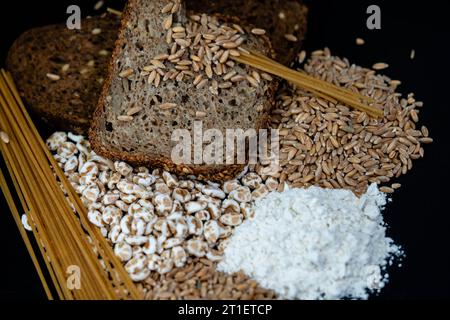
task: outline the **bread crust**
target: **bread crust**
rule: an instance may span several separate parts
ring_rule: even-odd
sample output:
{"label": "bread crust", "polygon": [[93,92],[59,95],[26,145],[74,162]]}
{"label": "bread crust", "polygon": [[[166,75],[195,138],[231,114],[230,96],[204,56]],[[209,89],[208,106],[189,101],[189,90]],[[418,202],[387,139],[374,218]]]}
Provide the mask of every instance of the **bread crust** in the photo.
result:
{"label": "bread crust", "polygon": [[[114,64],[120,54],[122,46],[125,45],[125,39],[126,25],[136,4],[136,0],[130,0],[127,5],[122,16],[121,26],[111,62],[109,66],[108,76],[103,87],[99,102],[94,114],[92,124],[89,133],[89,140],[94,151],[101,156],[117,161],[118,160],[126,162],[136,166],[145,166],[161,168],[167,171],[175,173],[182,176],[195,175],[198,179],[216,181],[225,181],[233,179],[245,169],[246,164],[228,165],[200,166],[186,165],[182,164],[178,165],[172,162],[171,158],[162,157],[158,155],[147,154],[143,155],[131,155],[125,152],[120,152],[109,149],[100,140],[97,133],[100,129],[100,121],[105,113],[106,99],[113,80],[114,72]],[[255,125],[255,129],[267,128],[269,121],[270,111],[274,103],[275,93],[278,87],[278,80],[274,80],[270,85],[267,94],[268,98],[265,103],[263,108],[262,115],[259,120]],[[241,23],[237,17],[230,17],[217,14],[215,15],[223,21],[230,23]],[[274,52],[270,40],[265,36],[263,37],[269,51],[273,58]]]}
{"label": "bread crust", "polygon": [[[19,89],[21,95],[29,106],[33,114],[43,119],[46,124],[55,129],[83,134],[87,133],[90,126],[92,114],[96,107],[102,84],[96,81],[105,76],[110,57],[97,54],[102,50],[112,50],[115,41],[116,31],[119,25],[119,19],[116,15],[106,14],[101,16],[94,17],[82,20],[82,30],[68,30],[65,25],[51,25],[32,29],[25,32],[14,42],[7,55],[6,66],[11,73]],[[47,73],[60,74],[61,80],[53,81],[46,77]],[[91,29],[99,28],[103,31],[98,35],[93,35]],[[61,72],[61,67],[68,63],[70,67],[66,73]],[[88,68],[87,63],[92,59],[95,63],[95,67]],[[79,72],[84,68],[89,69],[89,73],[83,75]]]}

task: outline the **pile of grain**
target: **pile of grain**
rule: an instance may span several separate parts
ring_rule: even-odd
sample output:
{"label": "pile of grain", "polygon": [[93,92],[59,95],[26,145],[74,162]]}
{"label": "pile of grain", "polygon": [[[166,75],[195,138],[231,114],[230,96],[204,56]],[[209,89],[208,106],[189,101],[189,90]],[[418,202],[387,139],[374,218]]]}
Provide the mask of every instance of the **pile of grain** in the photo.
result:
{"label": "pile of grain", "polygon": [[235,274],[229,275],[216,271],[217,263],[213,263],[206,259],[194,259],[189,261],[185,267],[174,270],[166,275],[161,275],[154,273],[144,281],[137,286],[145,292],[145,299],[152,300],[194,300],[198,299],[217,300],[265,300],[276,299],[276,295],[272,291],[261,288],[256,281],[250,279],[241,272]]}
{"label": "pile of grain", "polygon": [[[304,69],[310,74],[335,84],[374,98],[377,106],[384,110],[385,118],[375,120],[364,113],[340,104],[334,104],[312,96],[295,87],[286,86],[279,93],[275,107],[272,113],[272,127],[280,129],[281,143],[281,162],[278,170],[269,170],[272,176],[279,179],[281,184],[286,181],[291,187],[307,187],[313,185],[329,188],[340,188],[351,189],[357,194],[363,194],[370,183],[384,184],[380,191],[390,193],[400,186],[399,184],[388,185],[392,178],[396,178],[412,169],[413,161],[424,156],[423,145],[433,142],[426,127],[418,125],[420,109],[424,103],[415,100],[413,93],[404,98],[395,91],[400,82],[378,74],[374,71],[350,64],[348,60],[332,56],[327,49],[314,52]],[[259,168],[260,172],[264,172],[263,168]]]}

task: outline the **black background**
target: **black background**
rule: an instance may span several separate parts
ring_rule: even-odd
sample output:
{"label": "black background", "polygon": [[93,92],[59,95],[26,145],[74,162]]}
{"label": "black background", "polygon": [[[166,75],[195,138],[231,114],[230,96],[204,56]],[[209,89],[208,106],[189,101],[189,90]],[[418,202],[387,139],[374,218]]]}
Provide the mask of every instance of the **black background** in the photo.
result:
{"label": "black background", "polygon": [[[450,126],[449,101],[450,50],[448,44],[449,38],[450,10],[448,1],[345,1],[312,0],[307,2],[310,8],[309,29],[305,50],[309,51],[329,47],[334,55],[344,56],[357,65],[368,66],[381,61],[389,63],[390,68],[384,72],[389,76],[402,81],[401,93],[415,92],[417,99],[426,102],[420,114],[421,123],[427,125],[435,142],[425,148],[425,158],[414,162],[413,170],[398,180],[403,186],[393,197],[385,212],[385,219],[389,226],[388,234],[405,249],[407,255],[402,268],[391,268],[390,273],[391,281],[383,291],[371,299],[441,299],[450,297],[450,259],[449,238],[450,232],[449,211],[446,202],[450,200],[449,188],[448,131]],[[0,195],[0,242],[1,246],[0,275],[0,299],[45,299],[38,277],[3,198]],[[52,23],[64,22],[67,16],[65,12],[68,4],[80,4],[84,16],[91,13],[95,1],[57,1],[10,1],[2,3],[0,65],[2,66],[7,51],[14,39],[27,29]],[[382,29],[373,31],[366,29],[366,8],[372,4],[380,5],[382,13]],[[122,1],[106,0],[107,4],[115,8],[122,7]],[[366,41],[365,46],[356,46],[355,37],[363,37]],[[409,56],[412,49],[416,50],[416,58],[412,61]]]}

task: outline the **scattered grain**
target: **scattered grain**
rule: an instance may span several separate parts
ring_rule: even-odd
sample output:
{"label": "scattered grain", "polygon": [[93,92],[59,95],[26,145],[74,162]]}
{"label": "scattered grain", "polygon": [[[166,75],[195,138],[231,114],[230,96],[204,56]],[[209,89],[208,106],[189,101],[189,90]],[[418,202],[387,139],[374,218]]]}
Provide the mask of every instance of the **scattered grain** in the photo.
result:
{"label": "scattered grain", "polygon": [[162,8],[161,13],[165,14],[171,12],[171,11],[173,7],[173,3],[171,2],[168,3]]}
{"label": "scattered grain", "polygon": [[125,122],[129,122],[133,121],[134,118],[132,116],[124,115],[120,115],[122,116],[118,116],[117,119],[119,121]]}
{"label": "scattered grain", "polygon": [[200,89],[206,86],[208,82],[208,80],[206,79],[204,79],[200,81],[196,86],[197,89]]}
{"label": "scattered grain", "polygon": [[154,59],[149,62],[158,68],[163,69],[165,69],[166,68],[164,64],[164,62],[163,64],[160,60]]}
{"label": "scattered grain", "polygon": [[381,62],[377,63],[375,63],[372,67],[372,69],[377,70],[377,71],[386,69],[390,66],[388,64]]}
{"label": "scattered grain", "polygon": [[395,190],[399,189],[400,187],[401,189],[401,184],[399,183],[395,183],[391,185],[391,188]]}
{"label": "scattered grain", "polygon": [[265,35],[266,33],[267,32],[263,29],[259,28],[255,28],[251,30],[252,33],[256,35]]}
{"label": "scattered grain", "polygon": [[6,144],[8,144],[10,141],[9,135],[5,132],[4,131],[0,131],[0,137],[2,141]]}
{"label": "scattered grain", "polygon": [[206,112],[201,111],[197,111],[196,114],[196,118],[205,118],[207,114]]}
{"label": "scattered grain", "polygon": [[173,109],[177,107],[177,104],[173,103],[164,103],[159,106],[159,108],[162,110],[169,110]]}
{"label": "scattered grain", "polygon": [[291,42],[297,42],[298,40],[298,39],[295,35],[291,34],[285,34],[285,39]]}
{"label": "scattered grain", "polygon": [[394,193],[394,189],[389,187],[384,186],[379,188],[380,192],[387,193],[389,194]]}
{"label": "scattered grain", "polygon": [[133,107],[129,109],[126,114],[128,116],[133,116],[143,110],[143,108],[141,107]]}
{"label": "scattered grain", "polygon": [[259,85],[259,84],[256,79],[251,76],[247,76],[246,78],[249,83],[254,87],[258,87]]}
{"label": "scattered grain", "polygon": [[163,27],[166,31],[167,30],[171,29],[173,21],[173,17],[174,16],[170,15],[168,17],[164,19],[163,23]]}
{"label": "scattered grain", "polygon": [[98,11],[99,10],[104,6],[104,1],[102,0],[99,1],[98,0],[94,6],[94,10]]}
{"label": "scattered grain", "polygon": [[119,77],[123,78],[127,78],[134,74],[134,70],[130,68],[129,68],[127,69],[126,69],[119,73]]}
{"label": "scattered grain", "polygon": [[62,72],[65,73],[70,69],[70,64],[64,64],[61,69]]}
{"label": "scattered grain", "polygon": [[58,75],[50,73],[48,73],[46,74],[47,78],[48,78],[53,81],[57,81],[61,79],[62,78]]}
{"label": "scattered grain", "polygon": [[98,35],[103,31],[99,28],[95,28],[90,32],[94,35]]}
{"label": "scattered grain", "polygon": [[298,62],[301,64],[305,61],[306,57],[306,52],[307,51],[303,50],[299,53],[298,58]]}

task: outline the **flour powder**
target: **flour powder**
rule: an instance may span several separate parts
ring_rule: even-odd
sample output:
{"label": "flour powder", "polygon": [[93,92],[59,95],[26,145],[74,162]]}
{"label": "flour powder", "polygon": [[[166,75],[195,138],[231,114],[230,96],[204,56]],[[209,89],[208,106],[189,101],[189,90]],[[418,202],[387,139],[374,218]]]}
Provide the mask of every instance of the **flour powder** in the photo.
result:
{"label": "flour powder", "polygon": [[247,221],[237,229],[225,250],[224,260],[219,264],[219,270],[229,273],[237,272],[241,270],[267,288],[272,289],[282,298],[291,299],[366,299],[370,293],[381,289],[387,281],[386,267],[394,257],[402,255],[401,251],[386,234],[386,230],[380,210],[386,203],[386,196],[378,190],[376,185],[372,185],[360,199],[350,191],[324,189],[316,187],[289,190],[282,193],[273,193],[256,204],[255,218]]}

